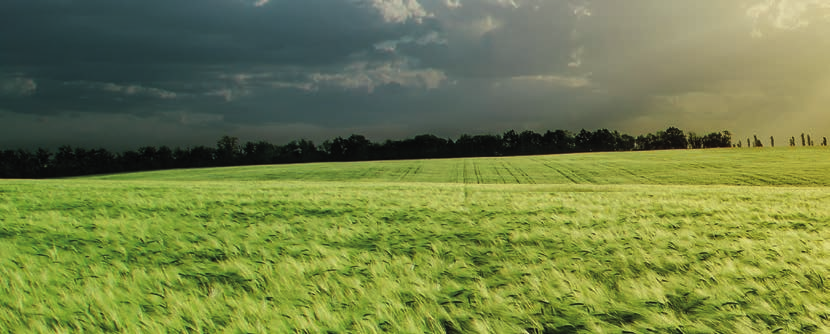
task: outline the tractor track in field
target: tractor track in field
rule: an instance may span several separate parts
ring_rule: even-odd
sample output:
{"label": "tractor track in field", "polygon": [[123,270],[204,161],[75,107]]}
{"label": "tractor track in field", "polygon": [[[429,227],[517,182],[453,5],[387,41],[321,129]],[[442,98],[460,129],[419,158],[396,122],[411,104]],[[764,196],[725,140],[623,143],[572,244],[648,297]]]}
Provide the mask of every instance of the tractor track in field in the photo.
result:
{"label": "tractor track in field", "polygon": [[377,175],[378,169],[374,168],[368,168],[361,174],[361,178],[366,179],[368,179],[372,177],[370,176]]}
{"label": "tractor track in field", "polygon": [[581,183],[574,177],[575,176],[569,175],[556,167],[546,164],[545,164],[548,168],[552,169],[564,177],[572,183],[577,184]]}
{"label": "tractor track in field", "polygon": [[522,183],[510,169],[508,164],[506,162],[502,161],[501,162],[502,168],[512,177],[516,184],[520,184]]}
{"label": "tractor track in field", "polygon": [[780,180],[787,182],[783,184],[796,186],[799,185],[805,185],[816,186],[823,185],[820,183],[815,181],[815,180],[804,177],[793,175],[784,175],[786,176],[781,176]]}
{"label": "tractor track in field", "polygon": [[403,169],[403,173],[399,178],[400,181],[402,181],[409,177],[410,175],[414,176],[421,172],[421,168],[422,170],[422,165],[419,165],[415,167],[407,167]]}
{"label": "tractor track in field", "polygon": [[412,169],[411,167],[407,167],[403,170],[403,174],[397,178],[401,181],[403,181],[410,173]]}
{"label": "tractor track in field", "polygon": [[625,174],[632,176],[635,179],[643,181],[646,184],[650,184],[654,181],[640,174],[638,174],[630,170],[619,166],[615,166],[609,165],[605,164],[607,165],[603,165],[603,167],[619,170]]}
{"label": "tractor track in field", "polygon": [[481,184],[483,183],[483,179],[479,165],[477,163],[473,163],[473,167],[476,178],[476,182],[477,184]]}
{"label": "tractor track in field", "polygon": [[777,181],[781,179],[774,176],[751,174],[742,174],[737,177],[737,180],[741,181],[744,185],[755,186],[760,186],[773,184],[777,184]]}
{"label": "tractor track in field", "polygon": [[498,178],[498,180],[500,180],[502,184],[506,184],[507,182],[507,181],[500,171],[500,170],[499,166],[494,166],[496,165],[492,166],[492,167],[496,174]]}
{"label": "tractor track in field", "polygon": [[473,175],[469,175],[468,168],[468,161],[465,161],[462,170],[462,180],[464,184],[470,184],[474,183],[473,178],[475,179],[475,184],[482,184],[483,180],[479,166],[476,162],[470,162],[472,166]]}
{"label": "tractor track in field", "polygon": [[[503,167],[510,175],[515,181],[518,184],[523,184],[523,183],[516,174],[511,168],[512,166],[508,163],[502,161],[502,165]],[[517,172],[527,180],[527,183],[531,184],[535,184],[535,181],[528,175],[522,170],[517,168],[514,168]]]}
{"label": "tractor track in field", "polygon": [[583,183],[583,182],[577,178],[579,177],[575,175],[570,175],[566,173],[552,164],[544,161],[538,161],[541,163],[546,167],[556,172],[572,183],[577,184]]}
{"label": "tractor track in field", "polygon": [[463,186],[464,205],[465,207],[469,207],[470,188],[469,184],[470,184],[468,177],[467,166],[469,161],[468,160],[464,160],[464,162],[461,166],[461,174]]}
{"label": "tractor track in field", "polygon": [[[464,163],[461,168],[462,170],[461,174],[462,174],[461,178],[461,182],[465,184],[468,184],[467,171],[467,162],[465,159]],[[466,196],[466,191],[465,194]]]}
{"label": "tractor track in field", "polygon": [[523,169],[521,168],[515,168],[519,174],[520,174],[531,184],[537,184],[537,181],[529,174]]}

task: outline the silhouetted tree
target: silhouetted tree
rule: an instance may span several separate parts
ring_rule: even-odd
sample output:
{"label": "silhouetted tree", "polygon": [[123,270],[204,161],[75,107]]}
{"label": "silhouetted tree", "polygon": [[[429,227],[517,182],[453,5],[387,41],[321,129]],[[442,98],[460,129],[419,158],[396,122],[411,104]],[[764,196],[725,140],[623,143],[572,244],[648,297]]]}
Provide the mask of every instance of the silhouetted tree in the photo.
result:
{"label": "silhouetted tree", "polygon": [[[324,142],[319,147],[309,140],[297,140],[281,146],[265,142],[248,142],[242,147],[236,137],[224,136],[217,141],[216,147],[197,146],[190,148],[177,148],[146,146],[116,154],[103,149],[89,149],[61,146],[55,154],[40,148],[34,154],[24,150],[10,150],[0,151],[0,178],[11,177],[31,177],[35,178],[175,168],[224,166],[246,164],[292,163],[320,161],[352,161],[374,159],[406,159],[563,153],[586,151],[613,151],[696,148],[732,147],[732,135],[728,131],[710,133],[702,137],[690,132],[687,138],[679,128],[671,127],[664,130],[635,137],[606,129],[598,129],[593,132],[583,129],[576,135],[564,130],[548,131],[543,135],[527,130],[520,133],[510,130],[501,135],[463,135],[456,141],[426,134],[398,141],[388,140],[382,143],[373,143],[361,135],[352,135],[347,138],[338,137]],[[802,138],[805,145],[813,145],[812,140],[806,135]],[[795,137],[791,137],[791,145],[795,146]],[[755,136],[756,146],[762,146]],[[739,140],[735,146],[739,147],[743,144]],[[775,145],[772,136],[770,145]],[[826,146],[826,137],[821,143]]]}
{"label": "silhouetted tree", "polygon": [[590,137],[589,142],[590,150],[596,152],[602,152],[615,151],[617,144],[617,138],[612,132],[607,129],[598,129],[593,132]]}
{"label": "silhouetted tree", "polygon": [[546,153],[560,153],[573,152],[575,145],[575,141],[574,137],[570,132],[563,130],[557,130],[553,131],[547,131],[543,136],[543,145]]}
{"label": "silhouetted tree", "polygon": [[[138,152],[131,150],[123,152],[117,158],[119,166],[120,166],[119,171],[124,172],[137,171],[141,170],[142,166],[141,160],[140,156]],[[192,167],[191,165],[186,167]]]}
{"label": "silhouetted tree", "polygon": [[789,142],[789,146],[794,147],[796,146],[796,140],[794,136],[792,137],[791,137]]}
{"label": "silhouetted tree", "polygon": [[803,148],[805,146],[807,146],[806,138],[804,133],[801,134],[801,140]]}
{"label": "silhouetted tree", "polygon": [[353,134],[348,138],[337,137],[333,140],[324,142],[322,148],[328,154],[330,161],[359,161],[368,160],[370,153],[371,142],[362,135]]}
{"label": "silhouetted tree", "polygon": [[409,152],[408,158],[420,159],[427,158],[442,158],[451,156],[452,141],[448,139],[440,138],[434,135],[428,134],[423,134],[414,137],[409,141],[403,141],[408,143],[405,150]]}
{"label": "silhouetted tree", "polygon": [[719,147],[728,147],[731,142],[732,138],[732,136],[731,132],[727,130],[723,130],[720,137],[721,141],[721,146]]}
{"label": "silhouetted tree", "polygon": [[687,148],[688,144],[686,137],[683,131],[675,127],[669,127],[663,132],[663,136],[662,141],[665,149],[683,149]]}
{"label": "silhouetted tree", "polygon": [[498,156],[502,155],[503,143],[501,137],[497,135],[480,135],[472,136],[464,134],[455,143],[456,152],[460,156],[468,157],[475,156]]}
{"label": "silhouetted tree", "polygon": [[36,152],[37,167],[39,171],[43,171],[40,173],[45,173],[50,167],[52,153],[47,150],[43,148],[38,148]]}
{"label": "silhouetted tree", "polygon": [[520,141],[519,136],[514,130],[509,130],[504,133],[501,138],[503,143],[504,151],[505,155],[517,155],[519,152]]}
{"label": "silhouetted tree", "polygon": [[352,134],[348,139],[348,152],[349,160],[356,161],[364,160],[368,160],[370,154],[369,150],[371,146],[371,142],[366,138],[361,135]]}
{"label": "silhouetted tree", "polygon": [[659,142],[658,136],[653,133],[643,135],[639,135],[636,139],[636,150],[652,150],[661,149],[660,144],[660,140]]}
{"label": "silhouetted tree", "polygon": [[618,143],[617,150],[622,151],[630,151],[635,149],[636,140],[634,137],[627,134],[622,134],[619,138]]}
{"label": "silhouetted tree", "polygon": [[225,135],[217,141],[216,158],[219,164],[226,165],[233,165],[242,154],[242,150],[240,146],[238,138]]}
{"label": "silhouetted tree", "polygon": [[763,147],[763,146],[762,142],[758,139],[757,140],[757,135],[753,135],[754,142],[753,146],[756,147]]}
{"label": "silhouetted tree", "polygon": [[50,153],[44,149],[40,148],[34,153],[21,149],[12,150],[8,149],[0,152],[0,179],[5,178],[39,178],[51,176],[53,172],[50,166]]}
{"label": "silhouetted tree", "polygon": [[202,146],[197,146],[189,149],[188,159],[188,167],[208,167],[217,165],[216,156],[216,151],[214,148]]}
{"label": "silhouetted tree", "polygon": [[65,145],[59,147],[55,155],[53,164],[56,174],[63,176],[68,176],[79,175],[78,170],[80,169],[78,160],[76,159],[75,152],[69,145]]}
{"label": "silhouetted tree", "polygon": [[269,164],[278,162],[280,148],[273,144],[263,141],[257,142],[247,142],[243,147],[243,160],[248,164],[256,165],[259,164]]}
{"label": "silhouetted tree", "polygon": [[176,167],[179,168],[185,168],[189,167],[188,160],[189,155],[189,151],[183,149],[179,147],[178,147],[173,150],[173,155],[174,159],[176,162]]}
{"label": "silhouetted tree", "polygon": [[[116,171],[119,169],[118,162],[116,158],[116,155],[103,148],[99,148],[86,151],[84,162],[81,164],[84,166],[83,170],[83,174],[90,174],[111,173]],[[78,151],[76,149],[76,155],[78,155]]]}
{"label": "silhouetted tree", "polygon": [[581,152],[589,152],[592,150],[591,143],[592,133],[582,128],[579,133],[574,137],[575,143],[576,151]]}
{"label": "silhouetted tree", "polygon": [[[729,131],[722,131],[721,133],[715,132],[708,134],[702,138],[702,142],[703,148],[723,148],[732,147],[731,134]],[[739,141],[736,146],[741,148],[741,142]]]}
{"label": "silhouetted tree", "polygon": [[139,158],[139,163],[138,170],[155,170],[160,168],[157,155],[157,149],[152,146],[145,146],[138,149]]}
{"label": "silhouetted tree", "polygon": [[475,149],[475,145],[473,141],[473,137],[467,134],[463,134],[456,140],[454,148],[456,155],[462,157],[470,157],[474,155],[473,150]]}
{"label": "silhouetted tree", "polygon": [[695,133],[693,132],[689,132],[687,136],[688,140],[688,147],[692,149],[700,149],[704,147],[703,144],[703,137],[699,136]]}
{"label": "silhouetted tree", "polygon": [[807,140],[808,146],[813,146],[813,142],[809,134],[807,136]]}
{"label": "silhouetted tree", "polygon": [[330,161],[345,161],[347,157],[347,143],[345,139],[339,136],[331,140],[324,141],[321,147],[328,157]]}
{"label": "silhouetted tree", "polygon": [[770,147],[774,147],[775,145],[774,137],[772,136],[770,136]]}
{"label": "silhouetted tree", "polygon": [[827,138],[825,137],[823,137],[822,144],[822,146],[827,146]]}
{"label": "silhouetted tree", "polygon": [[174,157],[173,150],[169,147],[165,145],[159,147],[156,153],[156,161],[158,169],[168,169],[176,167],[176,162]]}
{"label": "silhouetted tree", "polygon": [[[315,162],[322,160],[321,154],[318,149],[312,141],[303,139],[290,142],[279,149],[280,152],[278,162],[283,163]],[[350,139],[345,140],[343,144],[346,150],[354,150],[355,143],[348,140],[353,140],[350,136]],[[350,160],[368,160],[368,150],[364,155]],[[363,139],[368,144],[368,140]],[[354,153],[353,151],[348,154]]]}
{"label": "silhouetted tree", "polygon": [[21,149],[11,150],[0,151],[0,178],[33,178],[37,177],[37,172],[39,171],[37,157],[29,152]]}
{"label": "silhouetted tree", "polygon": [[519,134],[518,147],[518,155],[524,155],[539,154],[543,152],[543,136],[533,131],[526,130]]}

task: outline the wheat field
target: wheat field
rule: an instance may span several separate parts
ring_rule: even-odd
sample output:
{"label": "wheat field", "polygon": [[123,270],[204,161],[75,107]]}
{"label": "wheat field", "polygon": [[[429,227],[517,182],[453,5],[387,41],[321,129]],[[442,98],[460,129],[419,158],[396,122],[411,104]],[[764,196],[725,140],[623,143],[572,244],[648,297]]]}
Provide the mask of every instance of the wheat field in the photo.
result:
{"label": "wheat field", "polygon": [[520,157],[263,166],[164,171],[56,180],[0,180],[0,332],[16,333],[126,332],[131,333],[656,333],[825,333],[830,327],[830,242],[830,190],[830,150],[780,148],[608,153]]}

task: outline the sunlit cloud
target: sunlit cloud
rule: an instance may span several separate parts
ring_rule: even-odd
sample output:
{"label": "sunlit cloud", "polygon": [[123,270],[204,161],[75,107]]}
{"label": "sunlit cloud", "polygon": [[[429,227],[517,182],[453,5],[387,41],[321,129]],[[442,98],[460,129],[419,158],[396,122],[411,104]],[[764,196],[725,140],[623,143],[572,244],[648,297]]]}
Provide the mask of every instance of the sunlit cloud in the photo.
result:
{"label": "sunlit cloud", "polygon": [[578,88],[590,86],[591,82],[588,76],[573,76],[551,75],[526,75],[524,76],[520,76],[512,77],[511,80],[515,82],[546,84],[563,87]]}
{"label": "sunlit cloud", "polygon": [[568,67],[577,68],[581,66],[582,66],[582,59],[585,51],[584,47],[579,47],[571,53],[570,58],[571,56],[571,60],[568,64]]}
{"label": "sunlit cloud", "polygon": [[462,7],[461,0],[445,0],[445,6],[450,9],[455,9],[460,8]]}
{"label": "sunlit cloud", "polygon": [[162,99],[175,99],[180,96],[176,92],[154,87],[149,87],[137,84],[120,84],[107,82],[74,81],[63,83],[68,86],[77,86],[109,93],[114,93],[125,96],[133,96],[148,97]]}
{"label": "sunlit cloud", "polygon": [[36,93],[38,86],[34,79],[26,77],[15,77],[5,78],[0,77],[0,96],[21,97],[33,96]]}
{"label": "sunlit cloud", "polygon": [[412,21],[418,23],[422,23],[425,18],[433,17],[435,15],[426,11],[420,3],[416,0],[352,0],[362,4],[372,7],[380,13],[386,22],[395,23],[404,23],[408,21]]}
{"label": "sunlit cloud", "polygon": [[521,6],[514,0],[493,0],[499,5],[505,7],[515,8],[519,8]]}
{"label": "sunlit cloud", "polygon": [[580,19],[592,16],[592,13],[590,9],[587,5],[572,5],[572,9],[574,16],[575,16]]}
{"label": "sunlit cloud", "polygon": [[378,87],[389,85],[396,85],[426,89],[435,89],[448,79],[442,71],[433,69],[422,69],[412,68],[410,64],[404,61],[390,62],[377,65],[361,62],[350,65],[342,71],[333,73],[315,73],[309,76],[315,90],[327,86],[340,87],[346,89],[363,90],[371,94]]}
{"label": "sunlit cloud", "polygon": [[822,20],[827,21],[830,11],[830,0],[765,0],[747,8],[746,15],[755,22],[755,27],[752,34],[756,37],[761,37],[764,35],[763,26],[770,26],[775,29],[794,30],[807,27],[818,20]]}
{"label": "sunlit cloud", "polygon": [[498,29],[502,26],[502,22],[492,16],[487,16],[479,20],[472,22],[469,27],[472,32],[476,35],[481,36]]}
{"label": "sunlit cloud", "polygon": [[424,46],[432,44],[439,45],[444,45],[448,42],[446,38],[440,36],[438,32],[433,31],[418,38],[408,35],[395,40],[388,40],[380,42],[374,44],[374,48],[377,50],[387,52],[396,52],[399,45],[411,45]]}

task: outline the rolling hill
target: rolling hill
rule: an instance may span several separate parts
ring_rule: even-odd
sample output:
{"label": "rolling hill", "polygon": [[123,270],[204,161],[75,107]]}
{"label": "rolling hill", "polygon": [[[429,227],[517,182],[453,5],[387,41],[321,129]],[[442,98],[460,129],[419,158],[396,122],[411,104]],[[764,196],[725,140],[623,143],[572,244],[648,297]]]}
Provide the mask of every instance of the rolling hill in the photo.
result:
{"label": "rolling hill", "polygon": [[781,148],[606,153],[504,158],[339,163],[176,170],[55,180],[0,180],[0,327],[11,332],[58,333],[79,332],[416,333],[818,333],[830,329],[830,263],[830,232],[829,152],[823,149]]}

